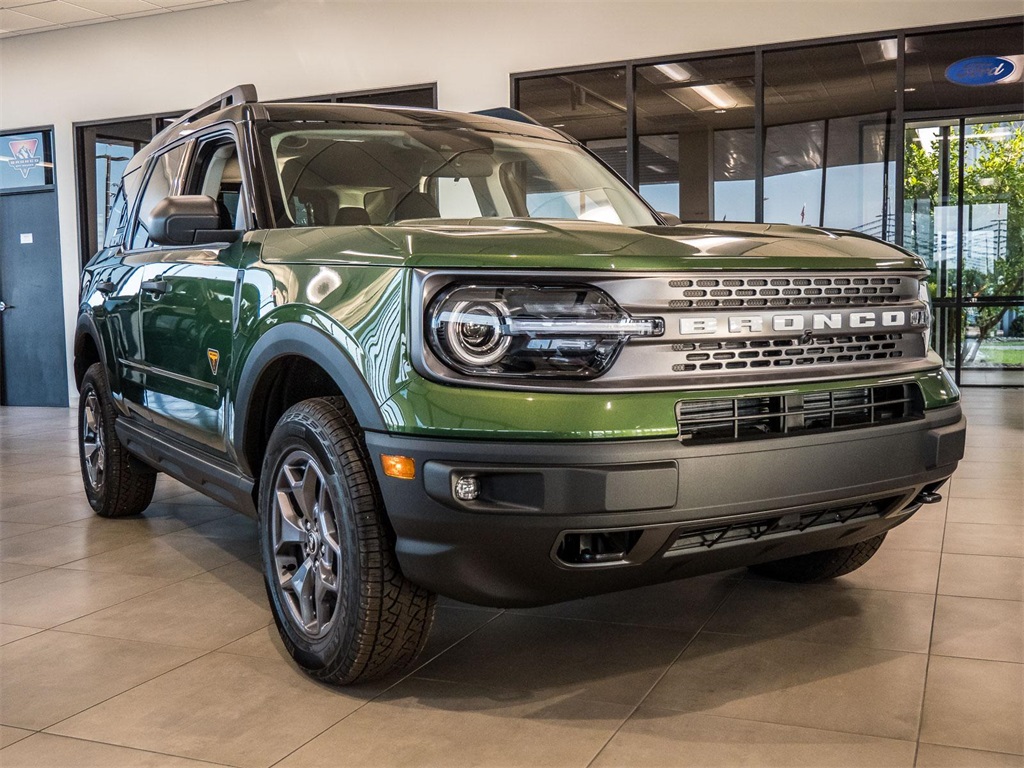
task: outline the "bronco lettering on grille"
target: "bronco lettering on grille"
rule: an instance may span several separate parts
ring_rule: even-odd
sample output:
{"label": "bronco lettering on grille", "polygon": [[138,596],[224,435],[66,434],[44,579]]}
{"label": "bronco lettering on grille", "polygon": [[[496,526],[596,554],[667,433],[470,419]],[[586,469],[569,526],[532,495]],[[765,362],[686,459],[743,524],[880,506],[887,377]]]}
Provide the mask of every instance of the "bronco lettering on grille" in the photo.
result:
{"label": "bronco lettering on grille", "polygon": [[[800,332],[806,330],[828,330],[907,327],[908,323],[907,312],[902,310],[862,311],[849,313],[778,314],[767,317],[760,315],[739,315],[722,318],[713,316],[695,317],[681,317],[679,323],[680,333],[686,336],[718,333],[721,329],[736,334],[756,334],[770,332]],[[910,325],[916,320],[912,316]]]}

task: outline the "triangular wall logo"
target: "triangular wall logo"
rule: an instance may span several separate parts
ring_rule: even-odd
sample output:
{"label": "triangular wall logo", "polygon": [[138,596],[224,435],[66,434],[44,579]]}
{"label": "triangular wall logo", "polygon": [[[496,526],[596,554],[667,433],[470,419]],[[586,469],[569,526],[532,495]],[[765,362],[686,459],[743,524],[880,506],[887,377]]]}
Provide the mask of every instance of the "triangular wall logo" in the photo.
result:
{"label": "triangular wall logo", "polygon": [[37,155],[39,140],[35,139],[9,140],[9,146],[13,157],[7,162],[11,167],[20,171],[23,177],[27,179],[31,171],[42,163],[42,158]]}

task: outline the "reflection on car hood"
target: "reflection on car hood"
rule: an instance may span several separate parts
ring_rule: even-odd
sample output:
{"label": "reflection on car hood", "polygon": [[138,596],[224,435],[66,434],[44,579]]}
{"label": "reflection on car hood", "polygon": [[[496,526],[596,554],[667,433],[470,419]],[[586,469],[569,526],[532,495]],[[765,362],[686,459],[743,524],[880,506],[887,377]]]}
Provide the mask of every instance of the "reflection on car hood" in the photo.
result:
{"label": "reflection on car hood", "polygon": [[629,227],[593,221],[478,218],[457,220],[411,220],[388,226],[371,226],[281,229],[264,232],[262,258],[269,263],[378,264],[431,268],[557,269],[627,271],[798,269],[924,269],[924,263],[909,252],[856,233],[772,224],[709,223],[664,227]]}

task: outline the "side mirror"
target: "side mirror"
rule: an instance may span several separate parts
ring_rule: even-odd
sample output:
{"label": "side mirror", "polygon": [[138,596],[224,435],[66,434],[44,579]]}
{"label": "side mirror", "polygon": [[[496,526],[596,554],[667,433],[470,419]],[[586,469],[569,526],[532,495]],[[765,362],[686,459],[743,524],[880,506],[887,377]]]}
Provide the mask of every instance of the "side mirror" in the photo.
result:
{"label": "side mirror", "polygon": [[236,241],[241,235],[241,231],[221,229],[221,218],[217,202],[209,196],[196,195],[169,196],[157,203],[150,214],[148,223],[149,239],[158,245],[179,246],[231,242]]}
{"label": "side mirror", "polygon": [[658,215],[663,221],[666,226],[676,226],[682,223],[681,219],[677,216],[671,213],[658,211]]}

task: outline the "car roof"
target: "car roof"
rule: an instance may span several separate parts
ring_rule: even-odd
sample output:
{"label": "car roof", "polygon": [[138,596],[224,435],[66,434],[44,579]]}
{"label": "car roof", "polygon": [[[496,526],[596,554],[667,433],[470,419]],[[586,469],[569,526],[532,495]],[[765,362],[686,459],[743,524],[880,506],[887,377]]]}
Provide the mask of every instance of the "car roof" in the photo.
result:
{"label": "car roof", "polygon": [[507,119],[486,114],[468,113],[422,108],[373,105],[300,102],[255,102],[227,106],[191,119],[187,115],[162,131],[133,157],[124,173],[130,173],[145,163],[148,157],[163,147],[209,126],[221,123],[320,122],[449,128],[495,132],[567,142],[575,142],[571,138],[557,131],[529,122]]}

